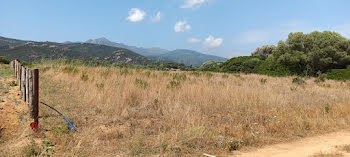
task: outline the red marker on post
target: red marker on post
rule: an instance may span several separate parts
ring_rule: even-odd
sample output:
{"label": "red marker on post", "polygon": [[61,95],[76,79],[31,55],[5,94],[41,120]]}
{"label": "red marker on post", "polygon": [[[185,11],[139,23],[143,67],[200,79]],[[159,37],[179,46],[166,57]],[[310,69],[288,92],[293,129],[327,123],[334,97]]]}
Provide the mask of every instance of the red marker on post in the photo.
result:
{"label": "red marker on post", "polygon": [[34,135],[37,136],[38,136],[38,123],[37,122],[33,122],[29,124],[31,125],[30,126],[34,132]]}

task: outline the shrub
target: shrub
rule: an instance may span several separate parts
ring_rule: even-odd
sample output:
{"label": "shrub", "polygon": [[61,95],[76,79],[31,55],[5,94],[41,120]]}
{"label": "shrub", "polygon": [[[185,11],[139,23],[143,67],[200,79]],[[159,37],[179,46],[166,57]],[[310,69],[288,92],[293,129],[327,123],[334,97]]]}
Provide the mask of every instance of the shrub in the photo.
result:
{"label": "shrub", "polygon": [[69,133],[70,130],[68,126],[63,124],[60,125],[60,126],[56,128],[51,130],[50,133],[54,135],[59,135]]}
{"label": "shrub", "polygon": [[2,56],[0,56],[0,63],[7,64],[11,63],[10,62],[10,59],[6,57]]}
{"label": "shrub", "polygon": [[272,57],[270,57],[261,64],[257,67],[256,72],[260,74],[272,76],[286,76],[293,75],[293,72],[289,70],[290,69],[286,66],[281,64],[276,60]]}
{"label": "shrub", "polygon": [[328,79],[337,80],[350,80],[350,70],[346,69],[332,69],[331,71],[326,74],[326,78]]}
{"label": "shrub", "polygon": [[297,89],[297,87],[290,87],[291,92],[292,91],[296,91]]}
{"label": "shrub", "polygon": [[151,71],[146,71],[145,74],[148,78],[149,77],[151,76]]}
{"label": "shrub", "polygon": [[223,73],[222,78],[229,78],[229,75],[225,74],[224,75]]}
{"label": "shrub", "polygon": [[330,105],[329,104],[325,104],[324,109],[325,113],[329,113],[330,107]]}
{"label": "shrub", "polygon": [[97,114],[102,113],[102,109],[101,109],[97,107],[95,110],[95,111]]}
{"label": "shrub", "polygon": [[148,82],[145,81],[141,79],[136,78],[135,82],[136,86],[137,86],[144,89],[148,87]]}
{"label": "shrub", "polygon": [[170,81],[168,86],[166,87],[171,88],[176,88],[180,86],[180,82],[178,81],[173,81],[175,80],[171,81]]}
{"label": "shrub", "polygon": [[242,141],[234,140],[235,141],[231,141],[227,143],[226,144],[225,149],[227,152],[231,152],[232,151],[237,150],[242,146],[243,142]]}
{"label": "shrub", "polygon": [[187,78],[186,74],[182,73],[175,73],[173,76],[173,78],[174,80],[183,81],[187,79]]}
{"label": "shrub", "polygon": [[55,152],[53,148],[54,146],[51,142],[47,141],[45,141],[44,140],[43,145],[42,147],[43,151],[40,155],[45,157],[49,157],[53,156],[54,153],[55,155]]}
{"label": "shrub", "polygon": [[27,157],[36,156],[38,156],[39,155],[41,151],[39,147],[32,138],[31,142],[22,148],[22,154]]}
{"label": "shrub", "polygon": [[104,84],[102,83],[98,83],[96,84],[97,88],[102,89],[104,88]]}
{"label": "shrub", "polygon": [[85,72],[83,72],[81,76],[81,80],[86,81],[89,79],[88,74]]}
{"label": "shrub", "polygon": [[121,68],[120,70],[120,74],[123,75],[128,75],[130,73],[128,69],[126,68]]}
{"label": "shrub", "polygon": [[300,77],[296,77],[292,79],[292,83],[296,84],[301,85],[305,84],[305,81]]}
{"label": "shrub", "polygon": [[268,79],[261,78],[260,81],[261,84],[266,84],[267,80]]}
{"label": "shrub", "polygon": [[76,67],[74,66],[69,66],[62,69],[62,71],[66,73],[76,73],[80,70]]}
{"label": "shrub", "polygon": [[193,71],[188,74],[196,76],[201,76],[201,73],[196,71]]}
{"label": "shrub", "polygon": [[12,87],[17,86],[18,85],[16,81],[11,81],[9,85]]}
{"label": "shrub", "polygon": [[316,83],[323,82],[324,82],[326,78],[326,74],[324,74],[319,71],[317,74],[317,76],[318,76],[315,80]]}
{"label": "shrub", "polygon": [[221,71],[226,72],[238,72],[251,73],[256,71],[255,69],[263,62],[260,57],[256,56],[240,56],[242,57],[238,57],[232,58],[229,60],[221,64]]}
{"label": "shrub", "polygon": [[209,72],[206,72],[204,73],[206,77],[210,78],[214,76],[213,73]]}
{"label": "shrub", "polygon": [[130,155],[133,156],[140,156],[142,154],[146,153],[145,147],[145,143],[144,138],[140,135],[138,135],[133,137],[129,140],[128,144],[128,148],[130,152]]}

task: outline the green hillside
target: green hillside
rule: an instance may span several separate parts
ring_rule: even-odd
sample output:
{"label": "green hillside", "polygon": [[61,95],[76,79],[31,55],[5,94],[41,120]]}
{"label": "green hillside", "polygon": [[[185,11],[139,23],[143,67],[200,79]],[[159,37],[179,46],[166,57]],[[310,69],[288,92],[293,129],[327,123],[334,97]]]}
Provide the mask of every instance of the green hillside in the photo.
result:
{"label": "green hillside", "polygon": [[60,58],[77,59],[88,60],[103,61],[107,61],[115,63],[121,63],[140,64],[144,65],[152,62],[145,57],[126,49],[108,46],[102,45],[93,44],[85,43],[72,43],[66,44],[50,42],[42,42],[24,41],[6,38],[1,37],[0,40],[0,56],[4,56],[13,59],[18,59],[24,61],[36,61],[44,59],[56,59]]}
{"label": "green hillside", "polygon": [[169,61],[178,63],[182,63],[188,66],[192,65],[193,66],[200,66],[204,63],[208,61],[222,62],[227,60],[226,58],[210,55],[203,54],[195,51],[183,49],[180,49],[156,56],[154,56],[148,57],[151,59],[155,61]]}

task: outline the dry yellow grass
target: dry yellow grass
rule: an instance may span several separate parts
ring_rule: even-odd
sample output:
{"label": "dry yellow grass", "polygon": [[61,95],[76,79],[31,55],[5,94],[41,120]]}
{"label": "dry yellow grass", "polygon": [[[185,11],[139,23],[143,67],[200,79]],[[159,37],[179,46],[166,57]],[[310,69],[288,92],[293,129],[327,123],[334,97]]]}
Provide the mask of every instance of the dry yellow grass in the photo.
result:
{"label": "dry yellow grass", "polygon": [[323,153],[325,152],[321,152],[317,153],[309,157],[343,157],[345,156],[341,153],[337,152]]}
{"label": "dry yellow grass", "polygon": [[350,153],[350,144],[346,145],[340,145],[335,147],[340,151],[343,151],[347,153]]}
{"label": "dry yellow grass", "polygon": [[67,129],[65,121],[57,117],[53,111],[41,105],[40,120],[42,130],[52,130],[40,133],[44,137],[55,144],[56,156],[129,156],[133,155],[148,156],[154,155],[179,156],[197,156],[204,153],[225,155],[226,151],[232,151],[237,147],[242,148],[259,146],[292,140],[298,138],[349,128],[350,120],[350,82],[327,81],[322,83],[315,83],[313,78],[307,79],[305,85],[292,84],[292,77],[281,78],[255,75],[239,75],[212,73],[184,72],[170,72],[79,66],[73,68],[68,65],[62,65],[43,64],[37,66],[41,69],[40,88],[40,99],[61,111],[74,123],[77,128],[78,132],[65,133]]}

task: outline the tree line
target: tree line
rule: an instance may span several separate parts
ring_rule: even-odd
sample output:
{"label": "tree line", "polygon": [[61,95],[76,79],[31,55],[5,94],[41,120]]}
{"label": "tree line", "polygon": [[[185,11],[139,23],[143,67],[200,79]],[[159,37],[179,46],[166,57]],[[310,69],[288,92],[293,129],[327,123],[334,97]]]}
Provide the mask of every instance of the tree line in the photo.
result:
{"label": "tree line", "polygon": [[350,40],[340,35],[339,33],[328,31],[320,32],[316,31],[308,34],[301,33],[303,32],[290,33],[286,41],[279,41],[277,46],[271,45],[266,45],[258,48],[248,56],[235,57],[225,62],[220,63],[214,62],[206,62],[199,68],[205,71],[228,72],[234,72],[255,73],[276,76],[298,75],[303,76],[316,76],[322,73],[330,72],[334,69],[346,69],[349,64],[350,66]]}

